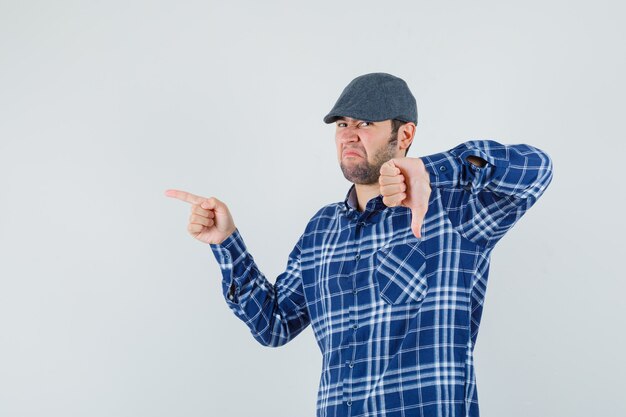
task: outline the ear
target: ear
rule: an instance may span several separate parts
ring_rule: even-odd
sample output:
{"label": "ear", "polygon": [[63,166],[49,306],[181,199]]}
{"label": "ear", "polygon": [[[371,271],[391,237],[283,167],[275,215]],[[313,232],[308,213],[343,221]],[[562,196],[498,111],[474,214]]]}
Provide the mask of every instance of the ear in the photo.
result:
{"label": "ear", "polygon": [[416,126],[413,122],[409,122],[404,124],[399,128],[398,133],[398,138],[399,146],[401,150],[406,150],[411,144],[414,138],[416,130]]}

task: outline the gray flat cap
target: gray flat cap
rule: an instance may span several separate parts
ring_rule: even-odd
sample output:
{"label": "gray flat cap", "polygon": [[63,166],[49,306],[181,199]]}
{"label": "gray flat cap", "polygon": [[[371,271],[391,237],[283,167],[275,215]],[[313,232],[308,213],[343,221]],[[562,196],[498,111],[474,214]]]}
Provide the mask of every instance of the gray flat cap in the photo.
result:
{"label": "gray flat cap", "polygon": [[326,124],[335,122],[340,117],[350,117],[356,119],[368,121],[380,121],[390,119],[396,119],[417,124],[417,107],[415,99],[404,80],[388,73],[369,73],[353,79],[345,88],[332,109],[323,119]]}

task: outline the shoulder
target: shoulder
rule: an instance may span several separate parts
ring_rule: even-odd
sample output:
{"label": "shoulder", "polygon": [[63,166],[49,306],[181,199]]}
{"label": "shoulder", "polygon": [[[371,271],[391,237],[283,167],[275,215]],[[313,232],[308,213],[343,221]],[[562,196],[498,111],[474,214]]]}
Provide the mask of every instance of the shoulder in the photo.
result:
{"label": "shoulder", "polygon": [[317,210],[317,212],[310,218],[309,223],[319,221],[325,219],[334,219],[338,217],[342,209],[343,202],[340,203],[336,202],[335,203],[331,203],[324,206]]}
{"label": "shoulder", "polygon": [[324,206],[318,209],[309,219],[305,229],[305,234],[317,231],[322,228],[324,228],[335,221],[341,216],[342,210],[346,210],[343,206],[343,202],[340,203],[331,203]]}

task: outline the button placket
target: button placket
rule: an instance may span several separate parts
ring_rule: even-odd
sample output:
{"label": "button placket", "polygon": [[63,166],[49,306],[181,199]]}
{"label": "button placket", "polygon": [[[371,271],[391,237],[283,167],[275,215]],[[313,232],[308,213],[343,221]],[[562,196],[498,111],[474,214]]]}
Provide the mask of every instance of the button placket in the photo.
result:
{"label": "button placket", "polygon": [[[357,265],[360,259],[360,255],[358,247],[358,243],[360,235],[361,228],[364,226],[364,222],[358,221],[355,228],[355,243],[357,246],[357,252],[355,256],[355,261]],[[357,290],[356,285],[357,285],[356,274],[357,269],[355,264],[355,271],[353,275],[353,280],[352,284],[353,284],[352,294],[355,295],[357,294]],[[358,317],[349,317],[354,323],[353,328],[355,331],[358,326],[356,323],[358,322]],[[357,302],[357,298],[353,296],[353,302],[355,306],[353,310],[356,316],[356,308]],[[354,340],[356,344],[356,335],[354,335]]]}
{"label": "button placket", "polygon": [[356,272],[358,263],[361,258],[359,251],[359,242],[361,231],[365,224],[363,221],[356,222],[354,240],[356,247],[356,253],[354,257],[355,263],[354,273],[352,275],[352,294],[353,296],[352,301],[355,308],[351,309],[350,317],[349,318],[352,323],[352,347],[346,353],[346,357],[351,358],[349,362],[346,360],[347,370],[344,380],[346,391],[346,406],[351,407],[352,403],[351,397],[352,377],[352,370],[354,366],[354,355],[356,351],[357,333],[358,327],[357,307],[357,279]]}

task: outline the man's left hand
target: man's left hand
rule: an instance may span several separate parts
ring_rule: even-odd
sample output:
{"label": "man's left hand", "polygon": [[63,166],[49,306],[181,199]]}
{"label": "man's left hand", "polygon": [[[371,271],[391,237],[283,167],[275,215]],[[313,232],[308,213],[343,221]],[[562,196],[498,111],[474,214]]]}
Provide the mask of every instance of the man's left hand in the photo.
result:
{"label": "man's left hand", "polygon": [[429,174],[420,158],[401,157],[391,159],[381,166],[379,179],[380,189],[380,193],[383,197],[383,202],[388,206],[403,206],[411,209],[412,215],[411,229],[417,238],[421,238],[421,229],[425,215],[427,211],[429,199],[431,191]]}

